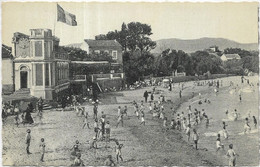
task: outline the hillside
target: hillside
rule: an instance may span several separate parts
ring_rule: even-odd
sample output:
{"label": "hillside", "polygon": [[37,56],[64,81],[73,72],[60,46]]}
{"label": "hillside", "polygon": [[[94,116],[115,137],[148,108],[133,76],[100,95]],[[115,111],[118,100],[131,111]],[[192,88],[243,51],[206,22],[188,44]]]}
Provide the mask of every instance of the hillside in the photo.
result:
{"label": "hillside", "polygon": [[182,50],[188,53],[200,50],[203,50],[210,47],[210,46],[217,45],[222,52],[225,48],[231,48],[229,47],[235,48],[239,48],[247,50],[258,50],[258,45],[257,43],[253,43],[245,44],[240,43],[230,40],[222,38],[204,38],[188,40],[176,39],[177,38],[173,38],[169,39],[164,39],[156,41],[158,43],[157,44],[156,48],[151,51],[153,53],[160,53],[164,50],[168,48],[178,50]]}

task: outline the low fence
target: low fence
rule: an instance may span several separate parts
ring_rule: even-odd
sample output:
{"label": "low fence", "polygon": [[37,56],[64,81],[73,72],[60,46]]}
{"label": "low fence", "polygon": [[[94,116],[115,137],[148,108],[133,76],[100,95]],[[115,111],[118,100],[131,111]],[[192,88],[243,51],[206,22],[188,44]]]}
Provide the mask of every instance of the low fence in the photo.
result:
{"label": "low fence", "polygon": [[107,80],[120,79],[124,79],[124,73],[113,73],[109,74],[93,74],[92,77],[92,82],[94,82],[102,80]]}

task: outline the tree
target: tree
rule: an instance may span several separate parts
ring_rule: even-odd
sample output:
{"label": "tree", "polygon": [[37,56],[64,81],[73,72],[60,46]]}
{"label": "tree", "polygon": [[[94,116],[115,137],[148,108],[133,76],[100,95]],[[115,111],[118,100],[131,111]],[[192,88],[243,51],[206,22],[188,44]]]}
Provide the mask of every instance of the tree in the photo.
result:
{"label": "tree", "polygon": [[118,30],[113,31],[109,31],[105,36],[101,34],[96,36],[95,39],[100,40],[104,39],[111,40],[117,40],[122,46],[124,51],[129,51],[133,52],[138,49],[140,50],[142,56],[145,52],[149,52],[150,50],[155,48],[156,44],[156,42],[150,39],[150,35],[152,35],[152,30],[150,25],[145,24],[138,22],[131,22],[126,25],[124,22],[121,27],[121,31],[116,31]]}

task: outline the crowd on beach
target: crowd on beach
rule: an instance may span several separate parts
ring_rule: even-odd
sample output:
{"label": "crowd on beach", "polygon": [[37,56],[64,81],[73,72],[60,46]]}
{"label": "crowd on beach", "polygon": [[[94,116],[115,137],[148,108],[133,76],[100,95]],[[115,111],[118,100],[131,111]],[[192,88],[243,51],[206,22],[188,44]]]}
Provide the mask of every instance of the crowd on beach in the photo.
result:
{"label": "crowd on beach", "polygon": [[[113,159],[112,155],[107,156],[104,162],[104,166],[115,166],[120,160],[123,161],[123,156],[121,150],[123,147],[123,143],[120,143],[118,139],[114,138],[111,138],[111,132],[112,128],[117,128],[120,126],[125,127],[124,120],[135,119],[141,120],[139,126],[146,126],[146,118],[148,114],[153,120],[158,120],[162,123],[162,127],[168,134],[171,131],[177,131],[181,133],[185,136],[188,143],[192,142],[195,150],[200,149],[199,141],[200,139],[200,127],[205,125],[206,129],[210,124],[210,118],[207,112],[203,109],[197,109],[191,104],[187,107],[186,111],[178,111],[172,105],[167,118],[164,106],[167,102],[163,93],[157,91],[156,87],[153,87],[149,92],[146,90],[143,95],[144,100],[141,100],[140,103],[136,100],[132,102],[133,111],[136,118],[129,117],[128,108],[127,106],[118,106],[117,111],[116,126],[111,128],[110,121],[102,110],[100,115],[99,113],[99,100],[92,101],[93,109],[93,127],[90,122],[90,115],[84,106],[80,104],[75,96],[71,96],[71,103],[72,111],[74,111],[78,117],[83,118],[82,129],[88,128],[89,129],[93,129],[95,135],[93,136],[92,141],[89,141],[89,149],[96,153],[99,142],[105,142],[105,146],[114,145],[115,151],[116,163]],[[9,111],[10,107],[5,107],[2,109],[7,110],[7,114],[12,113],[15,115],[15,124],[17,127],[21,124],[33,124],[34,121],[31,115],[34,109],[31,103],[29,103],[27,108],[24,113],[20,113],[18,107],[14,106],[12,112]],[[77,139],[71,150],[70,159],[72,163],[71,166],[82,166],[86,165],[81,158],[82,155],[80,147],[81,143]],[[221,149],[225,149],[222,139],[227,140],[229,139],[228,128],[227,122],[223,121],[223,129],[217,133],[216,146],[217,153]],[[211,80],[209,81],[197,81],[193,82],[193,86],[210,86],[214,87],[214,91],[217,95],[220,90],[219,88],[223,86],[223,80]],[[229,166],[236,166],[236,159],[238,155],[233,149],[233,144],[229,143],[226,155],[229,159]],[[249,120],[252,119],[254,128],[257,128],[257,121],[255,116],[251,116],[249,111],[248,117],[245,118],[244,133],[249,133],[252,127]],[[185,82],[174,84],[170,82],[168,89],[170,92],[174,87],[179,90],[179,99],[183,98],[182,94],[185,89]],[[28,155],[31,154],[30,149],[32,128],[26,130],[26,151]],[[40,123],[42,123],[43,110],[43,101],[41,97],[37,103],[37,116],[39,116]],[[41,154],[40,161],[44,162],[44,157],[46,146],[44,137],[41,139],[39,146]],[[197,103],[201,106],[206,105],[204,104],[210,105],[211,103],[210,99],[203,98],[201,93],[199,93]],[[234,112],[226,111],[227,118],[231,114],[233,119],[236,122],[239,118],[239,114],[235,108]],[[68,97],[64,97],[61,106],[61,112],[64,112],[67,106],[67,101]],[[248,85],[252,86],[254,85],[244,78],[241,78],[241,85],[246,80]],[[229,86],[236,90],[239,90],[239,85],[234,86],[231,82]],[[242,101],[242,95],[239,93],[239,100]],[[155,94],[159,95],[158,99],[155,98]],[[193,91],[192,98],[195,96]]]}

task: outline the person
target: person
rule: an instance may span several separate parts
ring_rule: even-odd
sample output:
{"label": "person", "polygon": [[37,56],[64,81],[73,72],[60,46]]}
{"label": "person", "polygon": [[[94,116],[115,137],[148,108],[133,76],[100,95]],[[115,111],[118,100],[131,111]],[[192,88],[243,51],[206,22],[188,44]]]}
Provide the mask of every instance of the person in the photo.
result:
{"label": "person", "polygon": [[103,111],[102,110],[102,115],[100,120],[101,126],[101,130],[102,138],[104,138],[105,132],[105,117],[106,117]]}
{"label": "person", "polygon": [[226,126],[223,126],[223,135],[225,139],[228,139],[228,133],[226,129]]}
{"label": "person", "polygon": [[181,129],[181,123],[179,114],[178,113],[176,118],[177,120],[177,124],[176,129],[180,131]]}
{"label": "person", "polygon": [[95,119],[94,126],[95,137],[97,138],[98,136],[99,129],[98,125],[98,121],[99,120]]}
{"label": "person", "polygon": [[42,97],[40,97],[37,103],[38,108],[38,112],[41,113],[43,109],[43,102]]}
{"label": "person", "polygon": [[242,98],[241,94],[239,94],[239,98],[240,102],[242,102]]}
{"label": "person", "polygon": [[251,127],[250,127],[248,118],[245,118],[244,132],[245,135],[246,132],[250,133],[251,129]]}
{"label": "person", "polygon": [[167,119],[167,117],[164,117],[163,122],[163,126],[166,127]]}
{"label": "person", "polygon": [[227,109],[225,113],[226,115],[227,117],[229,113],[229,112]]}
{"label": "person", "polygon": [[176,123],[174,119],[172,119],[170,124],[171,128],[171,129],[175,129],[176,125]]}
{"label": "person", "polygon": [[155,100],[154,99],[154,96],[152,92],[150,96],[151,101]]}
{"label": "person", "polygon": [[190,131],[191,125],[189,123],[186,129],[186,133],[185,131],[187,138],[188,142],[190,139]]}
{"label": "person", "polygon": [[224,151],[224,146],[222,143],[221,145],[220,134],[217,134],[216,146],[217,148],[216,152],[218,152],[218,151],[221,147]]}
{"label": "person", "polygon": [[31,139],[31,130],[30,129],[26,129],[28,130],[25,132],[27,132],[26,136],[25,140],[26,138],[26,148],[27,154],[31,154],[29,150]]}
{"label": "person", "polygon": [[148,94],[147,89],[144,93],[143,97],[145,98],[145,102],[147,102]]}
{"label": "person", "polygon": [[121,110],[121,106],[118,106],[118,116],[120,116],[122,112]]}
{"label": "person", "polygon": [[94,103],[93,110],[94,115],[93,116],[94,120],[97,119],[98,110],[97,109],[97,105],[95,104]]}
{"label": "person", "polygon": [[65,96],[61,99],[62,112],[64,112],[64,110],[66,106],[67,100]]}
{"label": "person", "polygon": [[198,150],[198,145],[197,147],[198,144],[199,136],[196,130],[197,129],[193,129],[193,139],[195,146],[196,150]]}
{"label": "person", "polygon": [[111,132],[110,128],[110,124],[108,120],[105,125],[105,132],[106,136],[105,137],[106,141],[109,141],[110,139],[110,130]]}
{"label": "person", "polygon": [[98,149],[97,148],[97,138],[94,136],[92,141],[91,144],[90,148]]}
{"label": "person", "polygon": [[144,112],[142,110],[141,115],[141,121],[140,125],[143,125],[141,124],[145,125]]}
{"label": "person", "polygon": [[237,121],[238,119],[238,114],[236,108],[234,111],[234,121]]}
{"label": "person", "polygon": [[90,129],[88,119],[88,112],[85,112],[84,119],[84,123],[82,128],[83,130],[86,125],[87,125],[88,129]]}
{"label": "person", "polygon": [[180,90],[179,93],[179,97],[182,98],[182,90]]}
{"label": "person", "polygon": [[31,115],[32,110],[33,112],[31,105],[30,107],[30,103],[29,103],[27,108],[25,112],[26,112],[25,117],[25,123],[29,123],[30,124],[34,123],[33,119]]}
{"label": "person", "polygon": [[123,115],[124,113],[127,117],[127,106],[125,106],[124,108]]}
{"label": "person", "polygon": [[151,103],[150,102],[149,109],[149,113],[152,113],[153,108]]}
{"label": "person", "polygon": [[137,118],[139,119],[139,111],[137,103],[135,106],[135,113]]}
{"label": "person", "polygon": [[257,121],[255,117],[256,116],[253,116],[253,120],[255,128],[257,128]]}
{"label": "person", "polygon": [[113,160],[111,155],[108,155],[108,156],[104,162],[104,165],[107,166],[116,166],[116,165]]}
{"label": "person", "polygon": [[123,114],[120,114],[118,117],[117,123],[116,127],[118,127],[118,126],[120,123],[120,121],[123,128]]}
{"label": "person", "polygon": [[118,144],[120,143],[116,142],[116,154],[117,162],[118,162],[120,157],[121,161],[123,161],[121,150],[123,146],[123,144]]}
{"label": "person", "polygon": [[44,162],[43,157],[44,159],[45,149],[45,145],[46,147],[44,140],[44,138],[41,138],[41,141],[39,146],[41,151],[40,150],[41,154],[41,158],[40,161]]}
{"label": "person", "polygon": [[77,155],[72,165],[70,166],[85,166],[82,160],[81,159],[81,153],[77,153]]}
{"label": "person", "polygon": [[239,155],[234,152],[233,148],[233,144],[231,144],[230,143],[229,148],[226,154],[226,155],[229,159],[229,166],[235,166],[236,164],[236,157],[239,156]]}

